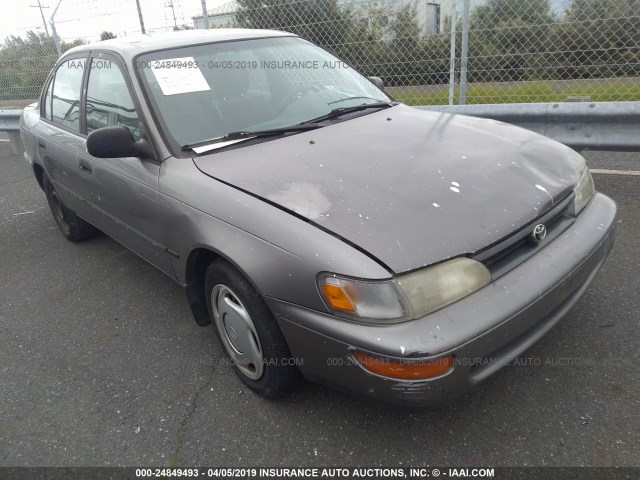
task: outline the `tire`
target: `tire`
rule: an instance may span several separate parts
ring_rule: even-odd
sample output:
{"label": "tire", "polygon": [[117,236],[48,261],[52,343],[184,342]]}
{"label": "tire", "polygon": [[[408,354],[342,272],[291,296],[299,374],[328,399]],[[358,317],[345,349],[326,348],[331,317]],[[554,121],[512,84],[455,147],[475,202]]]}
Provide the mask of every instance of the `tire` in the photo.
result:
{"label": "tire", "polygon": [[205,291],[209,313],[218,338],[238,377],[252,390],[263,397],[270,398],[279,397],[293,390],[299,383],[302,377],[294,363],[286,341],[271,312],[262,298],[243,275],[228,263],[223,260],[216,260],[208,268],[205,279]]}
{"label": "tire", "polygon": [[49,177],[45,175],[43,177],[43,185],[46,197],[52,214],[61,232],[69,241],[76,242],[88,239],[96,235],[98,231],[96,228],[81,218],[72,210],[67,207],[62,201]]}

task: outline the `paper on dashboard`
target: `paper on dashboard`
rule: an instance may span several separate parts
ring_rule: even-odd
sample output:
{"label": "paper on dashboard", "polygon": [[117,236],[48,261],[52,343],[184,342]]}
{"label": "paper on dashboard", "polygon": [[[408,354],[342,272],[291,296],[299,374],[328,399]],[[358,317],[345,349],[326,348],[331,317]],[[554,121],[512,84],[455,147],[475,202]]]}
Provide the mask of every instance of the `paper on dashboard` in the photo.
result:
{"label": "paper on dashboard", "polygon": [[150,67],[162,91],[165,96],[211,90],[198,65],[193,57],[182,57],[178,58],[159,60],[151,62]]}

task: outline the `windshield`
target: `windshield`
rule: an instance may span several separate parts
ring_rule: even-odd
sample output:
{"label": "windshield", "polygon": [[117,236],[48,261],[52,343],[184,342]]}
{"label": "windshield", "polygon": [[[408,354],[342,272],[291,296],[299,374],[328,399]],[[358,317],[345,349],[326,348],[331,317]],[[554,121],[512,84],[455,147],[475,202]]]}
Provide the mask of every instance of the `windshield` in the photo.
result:
{"label": "windshield", "polygon": [[186,47],[143,55],[137,59],[137,66],[168,134],[179,145],[191,145],[240,131],[259,131],[287,127],[324,116],[332,110],[366,104],[392,101],[389,97],[359,73],[328,52],[302,39],[295,37],[275,37]]}

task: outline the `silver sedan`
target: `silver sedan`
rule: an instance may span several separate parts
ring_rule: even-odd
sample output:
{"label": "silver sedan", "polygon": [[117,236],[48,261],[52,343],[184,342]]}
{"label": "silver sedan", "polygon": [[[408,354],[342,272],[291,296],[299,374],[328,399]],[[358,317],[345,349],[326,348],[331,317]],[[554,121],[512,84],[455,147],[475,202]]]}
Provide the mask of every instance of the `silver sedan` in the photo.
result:
{"label": "silver sedan", "polygon": [[405,406],[438,406],[464,393],[521,354],[559,321],[587,289],[613,245],[616,206],[612,200],[597,192],[584,160],[577,152],[539,135],[495,121],[418,110],[394,101],[378,77],[367,78],[328,52],[292,34],[270,31],[220,29],[137,38],[127,37],[73,48],[61,57],[46,82],[39,102],[25,109],[21,122],[25,153],[63,235],[76,242],[103,231],[184,286],[196,323],[212,324],[239,378],[256,393],[272,398],[290,391],[304,378],[379,400]]}

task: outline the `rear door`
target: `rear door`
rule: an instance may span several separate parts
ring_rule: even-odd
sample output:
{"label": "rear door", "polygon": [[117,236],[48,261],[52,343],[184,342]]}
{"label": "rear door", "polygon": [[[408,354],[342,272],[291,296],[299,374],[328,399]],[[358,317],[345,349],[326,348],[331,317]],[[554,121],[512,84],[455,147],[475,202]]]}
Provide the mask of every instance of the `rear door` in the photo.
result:
{"label": "rear door", "polygon": [[86,72],[86,53],[69,58],[59,65],[49,79],[44,100],[41,106],[41,120],[38,124],[36,134],[36,148],[47,172],[63,202],[81,216],[91,222],[91,210],[81,192],[83,188],[82,184],[87,174],[78,163],[77,153],[85,148],[81,111],[81,91],[83,79]]}

